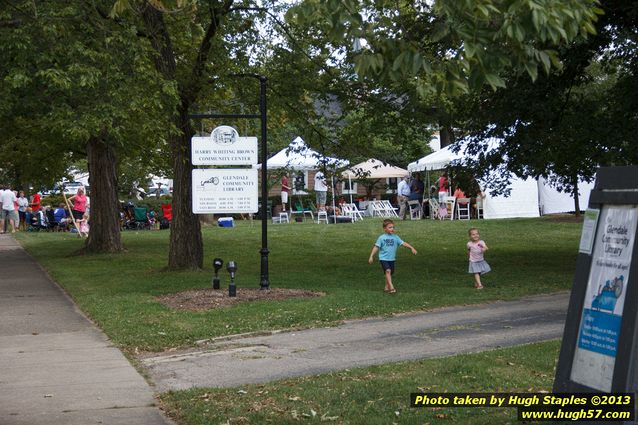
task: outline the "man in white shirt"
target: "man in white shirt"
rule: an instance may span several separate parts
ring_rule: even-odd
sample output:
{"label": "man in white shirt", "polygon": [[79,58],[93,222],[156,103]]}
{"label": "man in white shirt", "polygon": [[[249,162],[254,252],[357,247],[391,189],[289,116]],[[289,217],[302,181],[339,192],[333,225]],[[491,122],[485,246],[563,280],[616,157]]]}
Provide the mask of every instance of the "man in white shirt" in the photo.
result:
{"label": "man in white shirt", "polygon": [[398,202],[400,207],[399,212],[399,217],[403,220],[405,220],[406,213],[410,212],[409,211],[408,202],[410,195],[411,191],[410,190],[410,186],[408,182],[408,176],[404,176],[397,186]]}
{"label": "man in white shirt", "polygon": [[10,222],[12,229],[12,233],[15,233],[16,225],[12,218],[13,212],[15,208],[13,203],[17,202],[17,198],[12,190],[6,185],[4,185],[4,189],[0,193],[0,202],[2,205],[2,210],[0,214],[0,219],[1,223],[0,227],[1,233],[5,233],[7,230],[7,226],[6,221]]}
{"label": "man in white shirt", "polygon": [[326,202],[328,187],[327,189],[326,180],[324,175],[322,171],[318,171],[315,175],[314,179],[315,181],[314,189],[316,193],[316,198],[317,206],[318,210],[325,210],[325,206]]}

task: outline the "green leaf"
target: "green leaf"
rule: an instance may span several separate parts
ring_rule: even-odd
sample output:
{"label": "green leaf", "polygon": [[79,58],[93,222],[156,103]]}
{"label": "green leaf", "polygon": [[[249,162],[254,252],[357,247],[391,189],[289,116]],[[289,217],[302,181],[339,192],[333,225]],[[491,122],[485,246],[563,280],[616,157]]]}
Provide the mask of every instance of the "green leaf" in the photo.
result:
{"label": "green leaf", "polygon": [[423,60],[421,55],[418,52],[413,55],[412,60],[412,74],[417,74],[422,65]]}
{"label": "green leaf", "polygon": [[538,56],[543,66],[544,70],[548,75],[549,73],[551,68],[551,64],[550,57],[545,51],[538,51]]}
{"label": "green leaf", "polygon": [[495,90],[500,87],[502,88],[506,87],[504,82],[498,75],[489,73],[485,73],[485,79],[491,87]]}
{"label": "green leaf", "polygon": [[527,63],[525,64],[525,68],[529,76],[531,77],[532,81],[536,81],[538,75],[538,71],[537,66]]}
{"label": "green leaf", "polygon": [[473,44],[469,42],[467,42],[464,44],[465,54],[466,58],[470,59],[475,56],[476,50],[476,46]]}

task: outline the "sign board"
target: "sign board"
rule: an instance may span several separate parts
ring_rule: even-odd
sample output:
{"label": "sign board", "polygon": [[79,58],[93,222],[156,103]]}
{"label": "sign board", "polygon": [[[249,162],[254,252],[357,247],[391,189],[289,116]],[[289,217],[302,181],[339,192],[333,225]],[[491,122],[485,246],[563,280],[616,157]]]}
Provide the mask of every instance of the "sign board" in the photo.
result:
{"label": "sign board", "polygon": [[[602,210],[595,239],[595,244],[579,329],[571,375],[573,381],[604,392],[611,392],[613,375],[626,295],[629,282],[629,271],[637,226],[638,210],[629,206],[605,206]],[[584,225],[583,232],[589,231]]]}
{"label": "sign board", "polygon": [[257,137],[240,137],[235,129],[229,126],[221,126],[214,129],[210,137],[193,137],[191,140],[191,161],[193,165],[255,165],[258,161]]}
{"label": "sign board", "polygon": [[638,166],[600,168],[597,173],[596,184],[590,195],[589,207],[584,218],[575,275],[567,313],[565,327],[553,389],[555,393],[583,392],[632,393],[638,391],[638,298],[638,286],[630,281],[638,276]]}
{"label": "sign board", "polygon": [[194,214],[249,213],[256,213],[258,209],[258,169],[192,169],[192,206]]}

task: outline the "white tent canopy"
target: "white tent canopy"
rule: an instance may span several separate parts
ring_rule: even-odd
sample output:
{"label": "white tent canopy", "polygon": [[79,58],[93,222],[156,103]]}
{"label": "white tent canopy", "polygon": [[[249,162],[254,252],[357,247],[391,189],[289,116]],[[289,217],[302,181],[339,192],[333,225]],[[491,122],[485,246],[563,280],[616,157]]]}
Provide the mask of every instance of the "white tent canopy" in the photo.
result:
{"label": "white tent canopy", "polygon": [[[530,217],[538,217],[541,213],[546,214],[574,211],[574,200],[569,194],[559,192],[548,184],[542,179],[536,180],[531,178],[523,179],[516,177],[510,181],[510,196],[491,196],[488,189],[484,188],[486,195],[484,202],[484,218]],[[466,156],[462,147],[457,153],[453,153],[450,145],[438,151],[409,164],[407,169],[411,172],[441,170],[445,168],[454,160],[463,160]],[[580,182],[579,187],[579,203],[581,208],[587,208],[590,192],[593,187],[592,183]],[[495,146],[500,143],[500,139],[493,139],[489,142]]]}
{"label": "white tent canopy", "polygon": [[408,171],[402,168],[386,164],[376,159],[373,158],[353,166],[344,172],[342,176],[354,179],[361,178],[378,179],[403,177],[407,175]]}
{"label": "white tent canopy", "polygon": [[456,153],[451,151],[451,145],[443,148],[416,161],[409,164],[408,167],[408,171],[412,173],[426,170],[430,171],[443,169],[453,161],[462,158],[462,155],[460,151]]}
{"label": "white tent canopy", "polygon": [[283,149],[267,160],[267,169],[290,168],[296,170],[315,170],[327,166],[331,168],[347,166],[349,161],[325,156],[309,148],[301,138],[297,137],[292,141],[288,147]]}

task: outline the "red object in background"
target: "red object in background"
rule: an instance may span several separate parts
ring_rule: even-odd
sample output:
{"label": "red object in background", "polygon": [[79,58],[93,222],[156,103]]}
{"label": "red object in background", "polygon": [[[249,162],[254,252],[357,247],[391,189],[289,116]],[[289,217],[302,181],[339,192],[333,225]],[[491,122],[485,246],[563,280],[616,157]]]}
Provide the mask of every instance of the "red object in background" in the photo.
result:
{"label": "red object in background", "polygon": [[36,212],[40,210],[41,208],[41,198],[39,193],[35,193],[33,196],[33,199],[31,205],[33,213],[34,212]]}
{"label": "red object in background", "polygon": [[162,204],[161,206],[162,210],[162,214],[163,218],[165,218],[169,221],[173,220],[172,219],[172,204]]}

